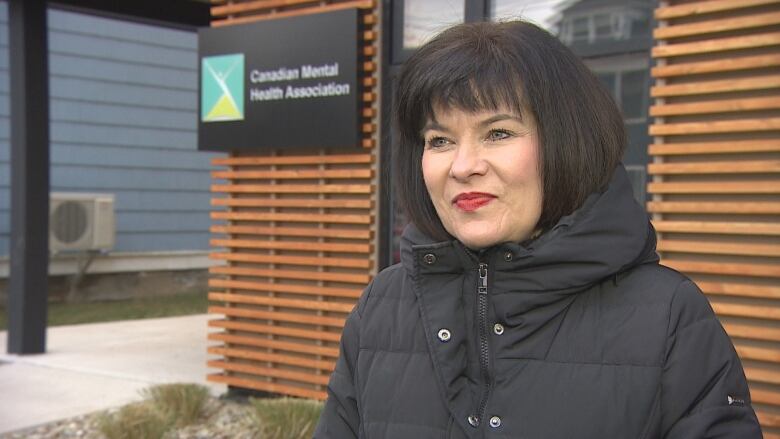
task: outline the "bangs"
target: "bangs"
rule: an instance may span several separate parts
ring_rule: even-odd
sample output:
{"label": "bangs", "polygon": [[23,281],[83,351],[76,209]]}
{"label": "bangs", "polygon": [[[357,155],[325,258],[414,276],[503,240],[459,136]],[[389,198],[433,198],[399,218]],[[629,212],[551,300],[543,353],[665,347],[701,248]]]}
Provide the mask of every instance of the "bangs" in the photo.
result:
{"label": "bangs", "polygon": [[423,121],[435,120],[434,110],[445,108],[455,109],[471,113],[486,111],[510,110],[520,115],[524,115],[526,106],[522,98],[524,94],[522,90],[523,86],[517,75],[499,74],[495,72],[475,72],[466,80],[453,82],[440,89],[435,89],[430,92],[429,104],[424,106],[419,110]]}
{"label": "bangs", "polygon": [[421,138],[421,130],[424,124],[435,119],[435,110],[443,108],[456,109],[472,113],[484,111],[510,110],[525,118],[529,109],[519,67],[520,61],[500,51],[494,41],[476,44],[466,38],[461,47],[448,47],[440,53],[418,53],[410,60],[413,65],[406,70],[406,78],[401,78],[400,85],[405,88],[399,91],[403,105],[396,113],[400,127],[413,128],[413,132],[404,133],[410,137]]}

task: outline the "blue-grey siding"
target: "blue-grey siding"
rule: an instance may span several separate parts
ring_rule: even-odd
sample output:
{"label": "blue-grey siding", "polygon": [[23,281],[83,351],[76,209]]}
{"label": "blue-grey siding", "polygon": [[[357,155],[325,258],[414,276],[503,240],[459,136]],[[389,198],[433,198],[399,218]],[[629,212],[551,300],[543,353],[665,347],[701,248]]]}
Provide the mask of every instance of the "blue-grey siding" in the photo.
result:
{"label": "blue-grey siding", "polygon": [[[52,9],[49,13],[52,191],[107,192],[116,195],[117,239],[116,251],[145,251],[208,249],[210,159],[215,155],[196,152],[197,96],[197,38],[195,33],[79,14]],[[9,94],[7,5],[0,1],[0,255],[7,255],[10,224],[9,161]]]}

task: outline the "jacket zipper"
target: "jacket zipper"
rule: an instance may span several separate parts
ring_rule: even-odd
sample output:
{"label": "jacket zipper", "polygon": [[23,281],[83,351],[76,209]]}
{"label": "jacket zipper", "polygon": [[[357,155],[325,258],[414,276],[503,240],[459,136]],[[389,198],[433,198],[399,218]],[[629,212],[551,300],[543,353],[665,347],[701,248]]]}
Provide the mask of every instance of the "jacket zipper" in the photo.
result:
{"label": "jacket zipper", "polygon": [[477,418],[480,423],[483,418],[488,398],[492,385],[490,376],[489,367],[488,327],[487,315],[488,307],[488,264],[484,263],[479,263],[479,278],[477,287],[478,305],[478,320],[480,349],[479,353],[480,367],[485,387],[477,413]]}

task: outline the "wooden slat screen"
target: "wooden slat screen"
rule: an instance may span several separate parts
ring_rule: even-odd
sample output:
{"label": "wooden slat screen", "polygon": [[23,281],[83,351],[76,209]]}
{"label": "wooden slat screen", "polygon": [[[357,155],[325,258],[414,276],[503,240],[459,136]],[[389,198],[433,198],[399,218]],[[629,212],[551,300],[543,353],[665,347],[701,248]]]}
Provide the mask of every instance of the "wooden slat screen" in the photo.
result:
{"label": "wooden slat screen", "polygon": [[658,247],[663,263],[691,276],[706,294],[741,356],[750,385],[753,399],[766,438],[780,438],[780,196],[780,0],[735,0],[683,1],[675,0],[661,3],[654,15],[659,23],[653,34],[657,44],[651,52],[658,65],[651,70],[656,84],[650,89],[654,101],[649,113],[656,118],[649,130],[654,139],[648,150],[653,159],[647,169],[653,180],[647,187],[652,199],[648,207],[659,235]]}
{"label": "wooden slat screen", "polygon": [[208,380],[236,387],[324,400],[327,382],[338,355],[338,343],[345,318],[376,270],[376,229],[378,156],[377,145],[378,105],[377,100],[378,10],[374,1],[249,0],[243,1],[212,2],[212,26],[222,26],[359,7],[362,27],[361,65],[363,136],[362,145],[346,145],[344,150],[321,149],[302,153],[278,150],[259,153],[234,152],[227,158],[214,159],[213,184],[211,258],[225,262],[211,269],[209,284],[210,313],[216,316],[208,326],[219,331],[210,333],[208,352],[218,358],[208,362],[209,367],[221,370],[208,376]]}

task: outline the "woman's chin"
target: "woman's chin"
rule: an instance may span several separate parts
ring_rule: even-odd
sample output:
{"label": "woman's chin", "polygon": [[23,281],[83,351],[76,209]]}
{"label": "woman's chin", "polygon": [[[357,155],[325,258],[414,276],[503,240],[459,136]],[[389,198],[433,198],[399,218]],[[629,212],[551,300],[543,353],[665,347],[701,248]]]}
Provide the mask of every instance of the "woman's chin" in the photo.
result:
{"label": "woman's chin", "polygon": [[454,235],[459,241],[467,247],[473,250],[478,250],[491,247],[492,246],[502,242],[501,237],[492,230],[466,230]]}

